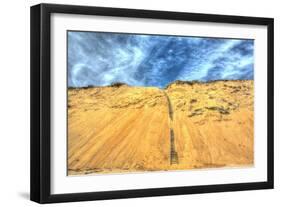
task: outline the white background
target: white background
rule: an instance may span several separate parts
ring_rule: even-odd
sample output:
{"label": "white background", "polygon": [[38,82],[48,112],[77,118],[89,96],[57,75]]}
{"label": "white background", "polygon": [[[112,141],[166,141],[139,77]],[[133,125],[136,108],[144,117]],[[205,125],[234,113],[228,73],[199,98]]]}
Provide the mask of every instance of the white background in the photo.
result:
{"label": "white background", "polygon": [[[29,7],[40,2],[78,4],[101,6],[123,7],[145,9],[167,10],[191,12],[227,14],[236,15],[275,17],[275,94],[275,106],[281,105],[280,93],[281,83],[278,77],[280,77],[281,60],[276,58],[281,56],[281,47],[280,43],[281,31],[281,16],[280,9],[281,5],[278,5],[278,0],[274,1],[269,0],[265,1],[236,0],[231,1],[219,0],[194,0],[190,1],[186,0],[181,1],[179,0],[141,0],[118,0],[96,1],[92,0],[49,1],[11,1],[1,2],[1,10],[0,14],[1,27],[0,50],[1,54],[0,69],[1,73],[0,88],[1,95],[0,108],[0,119],[1,123],[0,138],[0,159],[1,163],[0,176],[0,206],[35,206],[38,205],[28,200],[29,194],[29,92]],[[281,150],[279,149],[281,132],[278,124],[281,120],[280,108],[275,107],[275,155],[275,190],[266,190],[242,192],[222,193],[205,194],[164,197],[130,199],[122,200],[59,204],[52,205],[55,206],[159,206],[184,206],[188,205],[193,206],[266,206],[266,205],[277,206],[281,203],[280,172],[280,160]]]}

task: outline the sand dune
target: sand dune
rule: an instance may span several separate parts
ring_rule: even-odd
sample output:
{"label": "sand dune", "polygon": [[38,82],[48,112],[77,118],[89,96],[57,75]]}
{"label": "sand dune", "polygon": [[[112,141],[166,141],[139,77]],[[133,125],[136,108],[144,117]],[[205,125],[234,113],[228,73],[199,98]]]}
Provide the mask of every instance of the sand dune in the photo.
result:
{"label": "sand dune", "polygon": [[233,166],[244,166],[253,165],[253,81],[219,81],[208,83],[189,83],[177,81],[163,90],[152,87],[133,87],[122,85],[73,89],[68,89],[68,171],[69,175],[77,174],[123,172],[171,170]]}

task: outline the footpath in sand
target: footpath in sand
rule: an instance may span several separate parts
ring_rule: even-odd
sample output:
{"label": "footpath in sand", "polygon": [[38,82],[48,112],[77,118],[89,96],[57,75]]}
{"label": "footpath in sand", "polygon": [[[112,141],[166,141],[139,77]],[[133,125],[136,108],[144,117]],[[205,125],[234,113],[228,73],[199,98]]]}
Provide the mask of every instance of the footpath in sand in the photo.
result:
{"label": "footpath in sand", "polygon": [[253,81],[218,81],[206,83],[195,83],[176,81],[163,90],[158,88],[150,87],[133,87],[125,85],[119,85],[103,87],[73,88],[68,89],[68,175],[95,173],[110,173],[144,171],[184,170],[188,169],[222,167],[244,167],[253,165],[253,144],[253,118],[254,113],[253,104]]}

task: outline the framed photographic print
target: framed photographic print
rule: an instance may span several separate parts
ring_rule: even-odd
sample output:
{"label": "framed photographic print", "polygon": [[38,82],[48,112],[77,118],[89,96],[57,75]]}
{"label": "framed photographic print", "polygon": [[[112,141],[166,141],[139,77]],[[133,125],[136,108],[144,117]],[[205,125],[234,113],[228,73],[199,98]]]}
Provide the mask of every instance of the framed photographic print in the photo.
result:
{"label": "framed photographic print", "polygon": [[269,18],[234,16],[111,8],[46,4],[41,4],[31,7],[31,200],[42,203],[94,200],[216,192],[273,188],[273,19]]}

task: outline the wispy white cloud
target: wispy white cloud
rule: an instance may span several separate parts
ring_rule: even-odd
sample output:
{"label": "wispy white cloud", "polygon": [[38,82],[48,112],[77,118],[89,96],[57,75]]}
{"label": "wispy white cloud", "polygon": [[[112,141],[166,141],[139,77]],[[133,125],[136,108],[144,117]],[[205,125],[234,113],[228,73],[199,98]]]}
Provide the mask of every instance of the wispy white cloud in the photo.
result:
{"label": "wispy white cloud", "polygon": [[108,85],[114,82],[123,82],[130,85],[153,86],[163,87],[170,82],[178,79],[185,80],[198,80],[205,81],[217,79],[246,79],[253,78],[253,40],[222,39],[214,38],[179,37],[171,36],[139,35],[118,34],[110,33],[80,32],[68,32],[68,79],[69,85],[77,87],[91,85]]}

